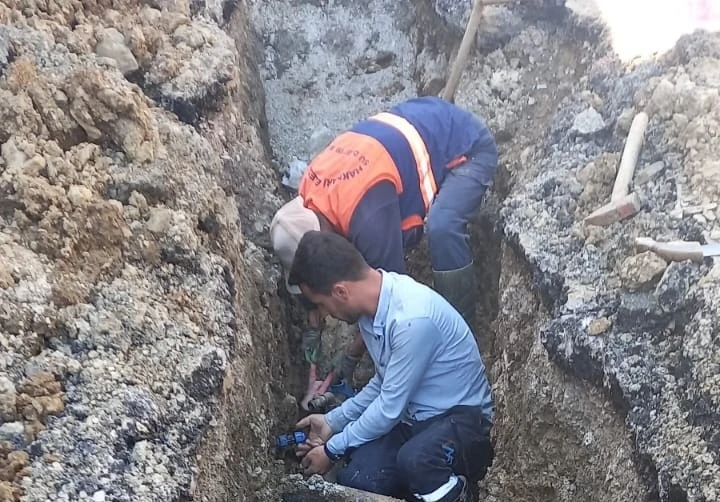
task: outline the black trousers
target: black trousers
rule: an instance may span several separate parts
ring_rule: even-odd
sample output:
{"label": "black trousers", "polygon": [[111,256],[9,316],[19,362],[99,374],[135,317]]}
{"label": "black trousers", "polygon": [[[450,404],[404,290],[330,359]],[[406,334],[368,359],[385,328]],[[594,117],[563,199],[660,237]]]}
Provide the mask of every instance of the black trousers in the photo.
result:
{"label": "black trousers", "polygon": [[412,494],[429,494],[446,484],[452,474],[461,474],[473,482],[483,478],[494,457],[494,451],[490,441],[491,423],[482,414],[478,407],[456,407],[443,414],[422,422],[400,423],[384,436],[348,452],[349,463],[338,472],[337,481],[343,485],[385,495],[414,500]]}

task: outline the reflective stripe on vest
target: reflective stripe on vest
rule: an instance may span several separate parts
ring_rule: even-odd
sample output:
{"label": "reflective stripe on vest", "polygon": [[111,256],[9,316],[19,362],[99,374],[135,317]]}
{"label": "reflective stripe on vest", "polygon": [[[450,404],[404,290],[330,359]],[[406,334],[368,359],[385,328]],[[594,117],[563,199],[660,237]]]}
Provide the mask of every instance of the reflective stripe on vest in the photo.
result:
{"label": "reflective stripe on vest", "polygon": [[392,127],[399,131],[405,138],[408,142],[415,160],[419,181],[420,189],[423,199],[426,211],[428,211],[432,203],[437,192],[437,188],[433,172],[431,167],[430,158],[424,142],[414,126],[405,119],[397,115],[386,112],[383,112],[370,117],[371,120],[376,120]]}

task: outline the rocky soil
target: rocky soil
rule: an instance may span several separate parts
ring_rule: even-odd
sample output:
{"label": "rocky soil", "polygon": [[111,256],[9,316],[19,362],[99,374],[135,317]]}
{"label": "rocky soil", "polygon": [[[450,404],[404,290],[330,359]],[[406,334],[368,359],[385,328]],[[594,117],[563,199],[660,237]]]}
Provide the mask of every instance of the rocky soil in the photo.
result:
{"label": "rocky soil", "polygon": [[[577,378],[595,387],[578,393],[598,404],[594,389],[601,389],[626,423],[634,443],[635,471],[646,482],[648,497],[664,500],[716,500],[720,483],[717,418],[719,407],[716,368],[720,361],[715,327],[718,323],[718,268],[710,259],[701,264],[668,263],[649,253],[636,253],[632,244],[636,236],[650,236],[660,240],[717,238],[717,151],[719,103],[717,75],[720,36],[699,34],[681,39],[673,51],[658,60],[625,68],[611,56],[600,54],[575,66],[587,68],[571,92],[562,97],[538,143],[519,150],[522,124],[517,124],[506,161],[514,183],[500,213],[505,240],[502,264],[501,293],[504,297],[497,321],[498,359],[492,369],[502,401],[508,400],[498,427],[500,443],[512,452],[527,445],[550,424],[554,433],[574,423],[571,433],[538,443],[539,461],[560,470],[540,481],[528,476],[522,457],[501,459],[500,467],[515,473],[511,487],[529,495],[543,487],[559,500],[587,499],[603,500],[606,493],[621,492],[619,499],[640,499],[624,478],[630,472],[627,433],[601,438],[611,420],[595,421],[602,415],[585,409],[577,421],[565,416],[577,408]],[[633,186],[644,202],[641,214],[607,228],[583,227],[580,219],[608,200],[621,150],[632,116],[643,109],[650,115],[650,126]],[[517,314],[507,307],[528,305],[511,298],[522,293],[504,283],[522,270],[535,289],[539,304],[525,320],[533,325],[534,348],[525,354],[515,346]],[[582,474],[591,465],[597,465],[597,489],[589,494],[579,479],[577,467],[563,466],[578,443],[588,452],[618,443],[622,446],[580,462]],[[515,413],[529,413],[532,429],[503,438],[502,423],[516,429]],[[574,379],[545,373],[547,357]],[[516,392],[505,392],[503,377],[516,384],[519,370],[522,384]],[[543,347],[540,365],[533,353]]]}
{"label": "rocky soil", "polygon": [[[469,0],[420,2],[282,0],[250,3],[214,0],[5,0],[0,11],[0,501],[91,500],[274,500],[277,476],[288,468],[271,455],[271,436],[294,423],[305,377],[298,356],[300,310],[286,304],[276,261],[270,256],[267,228],[274,211],[291,193],[278,183],[291,164],[302,165],[336,133],[363,116],[406,97],[440,90]],[[478,275],[482,277],[478,334],[498,401],[497,460],[482,487],[488,500],[716,500],[720,489],[720,349],[717,338],[720,271],[713,262],[668,264],[651,254],[635,254],[633,237],[720,239],[718,124],[720,120],[720,37],[700,33],[682,39],[674,50],[655,61],[625,65],[612,55],[606,32],[596,21],[569,13],[556,0],[532,1],[521,7],[488,7],[476,54],[466,71],[455,100],[487,119],[499,142],[502,169],[473,230]],[[630,120],[641,109],[650,115],[647,139],[633,184],[644,202],[640,215],[605,229],[581,226],[582,218],[607,200]],[[411,256],[415,276],[429,280],[422,248]],[[329,354],[351,331],[339,325],[340,337],[325,336]],[[372,371],[366,361],[360,381]]]}
{"label": "rocky soil", "polygon": [[[233,4],[180,1],[9,1],[0,3],[0,404],[0,497],[1,501],[90,500],[187,500],[197,488],[207,499],[224,497],[224,489],[246,492],[266,489],[268,482],[253,470],[273,465],[266,451],[286,400],[281,379],[287,370],[288,352],[281,305],[268,291],[275,286],[260,249],[249,239],[263,233],[280,199],[274,195],[275,177],[267,165],[262,92],[256,84],[255,47],[244,7]],[[209,450],[193,461],[202,437]],[[221,409],[236,403],[229,424]],[[242,438],[243,450],[239,457],[236,442]]]}

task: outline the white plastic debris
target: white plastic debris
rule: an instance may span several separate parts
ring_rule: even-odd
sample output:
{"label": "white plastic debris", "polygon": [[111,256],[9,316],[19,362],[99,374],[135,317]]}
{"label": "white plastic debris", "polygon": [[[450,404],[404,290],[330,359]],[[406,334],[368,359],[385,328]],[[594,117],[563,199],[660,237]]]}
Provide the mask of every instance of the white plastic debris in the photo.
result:
{"label": "white plastic debris", "polygon": [[282,179],[282,184],[290,188],[297,190],[302,176],[307,168],[308,163],[295,157],[293,157],[288,166],[288,169]]}

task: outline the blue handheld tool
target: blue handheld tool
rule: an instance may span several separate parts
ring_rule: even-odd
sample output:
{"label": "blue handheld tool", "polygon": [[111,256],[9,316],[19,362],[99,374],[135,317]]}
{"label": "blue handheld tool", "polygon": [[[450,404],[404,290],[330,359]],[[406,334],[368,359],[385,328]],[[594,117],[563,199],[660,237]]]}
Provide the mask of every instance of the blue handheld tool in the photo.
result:
{"label": "blue handheld tool", "polygon": [[296,431],[294,432],[280,435],[276,437],[276,446],[279,448],[286,448],[293,445],[300,444],[306,441],[307,438],[304,432],[300,431]]}

